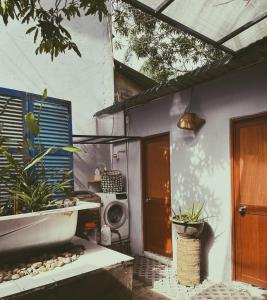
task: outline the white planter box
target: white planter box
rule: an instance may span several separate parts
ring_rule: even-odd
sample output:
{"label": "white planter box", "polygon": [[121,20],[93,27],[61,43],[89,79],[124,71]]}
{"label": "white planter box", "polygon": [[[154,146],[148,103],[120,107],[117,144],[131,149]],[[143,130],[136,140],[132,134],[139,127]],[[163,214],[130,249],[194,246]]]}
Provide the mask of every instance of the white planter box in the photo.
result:
{"label": "white planter box", "polygon": [[42,247],[50,245],[57,245],[65,243],[71,240],[75,234],[76,230],[78,214],[78,210],[91,209],[99,207],[101,205],[97,203],[80,202],[76,206],[38,212],[7,216],[0,217],[0,254],[12,251],[23,250],[35,247]]}

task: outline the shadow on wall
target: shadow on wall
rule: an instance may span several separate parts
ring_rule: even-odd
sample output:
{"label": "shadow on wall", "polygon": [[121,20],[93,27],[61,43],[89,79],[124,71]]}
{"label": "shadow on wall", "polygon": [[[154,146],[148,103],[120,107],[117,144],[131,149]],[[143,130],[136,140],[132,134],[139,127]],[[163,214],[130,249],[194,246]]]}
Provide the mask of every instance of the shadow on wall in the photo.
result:
{"label": "shadow on wall", "polygon": [[217,173],[221,170],[225,168],[225,162],[219,148],[211,152],[217,155],[211,154],[210,144],[205,140],[211,138],[207,135],[204,135],[201,130],[197,133],[184,131],[177,128],[172,135],[171,156],[172,178],[172,208],[176,213],[180,207],[183,209],[192,207],[192,203],[205,203],[205,207],[203,215],[209,217],[205,225],[201,240],[202,249],[201,260],[201,274],[203,279],[208,277],[209,264],[208,259],[210,250],[216,238],[223,233],[217,228],[222,220],[222,207],[221,199],[217,196],[220,189],[221,182],[216,182]]}
{"label": "shadow on wall", "polygon": [[205,224],[202,235],[201,236],[201,258],[200,263],[201,263],[200,267],[201,277],[202,280],[206,279],[208,277],[209,263],[208,257],[209,253],[210,250],[214,242],[215,238],[214,232],[211,226],[206,222],[205,223]]}

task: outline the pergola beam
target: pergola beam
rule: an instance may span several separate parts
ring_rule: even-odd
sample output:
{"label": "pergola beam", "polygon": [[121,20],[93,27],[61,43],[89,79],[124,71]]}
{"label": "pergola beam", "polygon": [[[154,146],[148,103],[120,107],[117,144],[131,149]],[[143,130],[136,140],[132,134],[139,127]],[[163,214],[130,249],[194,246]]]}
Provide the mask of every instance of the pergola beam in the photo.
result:
{"label": "pergola beam", "polygon": [[176,0],[164,0],[156,9],[156,11],[155,9],[156,14],[162,13],[171,3],[175,1]]}

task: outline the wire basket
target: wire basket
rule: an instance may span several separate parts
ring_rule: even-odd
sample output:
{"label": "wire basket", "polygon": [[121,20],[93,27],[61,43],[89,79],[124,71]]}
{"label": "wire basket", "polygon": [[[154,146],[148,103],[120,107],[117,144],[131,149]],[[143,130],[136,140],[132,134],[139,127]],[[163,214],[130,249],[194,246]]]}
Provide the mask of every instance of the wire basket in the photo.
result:
{"label": "wire basket", "polygon": [[123,180],[121,171],[115,170],[110,170],[104,172],[101,179],[101,187],[103,192],[106,193],[119,193],[123,191]]}

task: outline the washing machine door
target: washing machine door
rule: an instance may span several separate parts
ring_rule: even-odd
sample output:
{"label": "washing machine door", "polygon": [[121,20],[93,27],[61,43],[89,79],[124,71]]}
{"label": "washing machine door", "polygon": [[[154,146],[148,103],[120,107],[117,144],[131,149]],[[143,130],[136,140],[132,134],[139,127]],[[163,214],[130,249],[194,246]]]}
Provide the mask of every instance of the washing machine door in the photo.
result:
{"label": "washing machine door", "polygon": [[112,228],[117,229],[121,227],[125,222],[127,220],[128,216],[127,206],[125,204],[118,201],[113,201],[107,205],[104,214],[104,220],[106,224]]}

